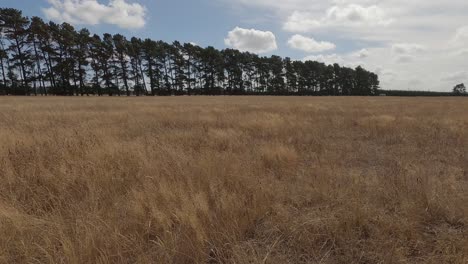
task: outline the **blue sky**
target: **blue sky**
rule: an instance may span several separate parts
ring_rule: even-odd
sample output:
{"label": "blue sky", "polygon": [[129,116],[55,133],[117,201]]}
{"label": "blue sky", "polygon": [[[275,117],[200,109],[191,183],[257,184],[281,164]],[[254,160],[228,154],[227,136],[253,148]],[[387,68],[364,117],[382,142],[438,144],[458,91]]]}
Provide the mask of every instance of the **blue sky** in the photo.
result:
{"label": "blue sky", "polygon": [[78,27],[85,27],[96,33],[122,33],[126,35],[168,41],[192,42],[202,46],[213,46],[220,49],[230,47],[265,55],[277,54],[299,60],[310,59],[353,67],[361,65],[379,74],[384,89],[450,90],[455,84],[468,81],[468,31],[468,1],[462,0],[431,1],[423,0],[319,0],[170,0],[36,0],[32,1],[18,0],[2,0],[2,6],[20,9],[28,16],[40,16],[47,20],[66,21]]}

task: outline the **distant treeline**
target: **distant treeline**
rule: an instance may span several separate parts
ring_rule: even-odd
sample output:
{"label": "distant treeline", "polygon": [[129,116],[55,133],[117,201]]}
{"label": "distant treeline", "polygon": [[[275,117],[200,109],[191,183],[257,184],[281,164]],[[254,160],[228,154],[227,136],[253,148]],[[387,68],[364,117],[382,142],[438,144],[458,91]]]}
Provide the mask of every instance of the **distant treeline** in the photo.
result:
{"label": "distant treeline", "polygon": [[0,94],[21,95],[194,95],[243,95],[247,94],[272,95],[378,95],[379,80],[377,75],[360,67],[354,69],[341,66],[337,64],[329,65],[313,61],[297,61],[277,56],[265,57],[232,49],[218,50],[212,47],[203,48],[192,44],[182,44],[177,41],[171,44],[149,39],[142,40],[134,37],[129,40],[121,34],[92,35],[87,29],[76,30],[68,23],[58,24],[51,22],[47,23],[38,17],[24,17],[21,11],[9,8],[0,8]]}
{"label": "distant treeline", "polygon": [[468,96],[467,94],[460,94],[452,92],[445,92],[425,91],[415,91],[395,90],[383,90],[379,92],[381,95],[394,96],[426,96],[432,96],[436,97],[447,96]]}

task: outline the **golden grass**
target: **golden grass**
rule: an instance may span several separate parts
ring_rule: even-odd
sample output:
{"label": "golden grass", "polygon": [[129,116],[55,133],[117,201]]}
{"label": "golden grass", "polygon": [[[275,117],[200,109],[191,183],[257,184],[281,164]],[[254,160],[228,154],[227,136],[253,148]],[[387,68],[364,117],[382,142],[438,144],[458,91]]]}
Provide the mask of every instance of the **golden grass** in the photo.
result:
{"label": "golden grass", "polygon": [[300,98],[240,97],[118,98],[20,98],[6,97],[0,99],[0,263],[468,263],[468,100],[459,98]]}

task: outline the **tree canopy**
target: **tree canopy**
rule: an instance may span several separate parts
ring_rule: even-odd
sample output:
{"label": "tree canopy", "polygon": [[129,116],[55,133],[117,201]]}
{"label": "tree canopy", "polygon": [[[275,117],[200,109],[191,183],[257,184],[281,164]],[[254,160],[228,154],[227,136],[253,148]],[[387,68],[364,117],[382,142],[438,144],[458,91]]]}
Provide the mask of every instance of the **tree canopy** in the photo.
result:
{"label": "tree canopy", "polygon": [[463,83],[456,85],[453,89],[453,93],[459,95],[463,95],[467,93],[466,88],[464,84],[465,83]]}
{"label": "tree canopy", "polygon": [[19,9],[0,8],[0,93],[16,95],[128,95],[294,95],[378,95],[379,80],[377,75],[359,66],[355,69],[341,66],[337,64],[329,65],[314,61],[299,61],[273,56],[267,57],[232,49],[218,50],[212,47],[204,48],[187,43],[183,44],[176,41],[171,44],[150,39],[128,38],[120,34],[113,35],[109,34],[97,35],[86,29],[76,29],[68,23],[45,22],[39,17],[26,18]]}

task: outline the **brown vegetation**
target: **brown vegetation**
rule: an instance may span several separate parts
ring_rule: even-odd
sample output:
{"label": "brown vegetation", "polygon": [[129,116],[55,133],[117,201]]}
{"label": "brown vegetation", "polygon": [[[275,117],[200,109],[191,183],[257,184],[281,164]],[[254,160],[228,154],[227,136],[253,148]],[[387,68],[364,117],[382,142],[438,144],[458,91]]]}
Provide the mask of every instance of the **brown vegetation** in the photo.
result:
{"label": "brown vegetation", "polygon": [[166,98],[0,98],[0,263],[468,263],[468,100],[455,98],[413,99],[385,98],[343,98],[174,97]]}

